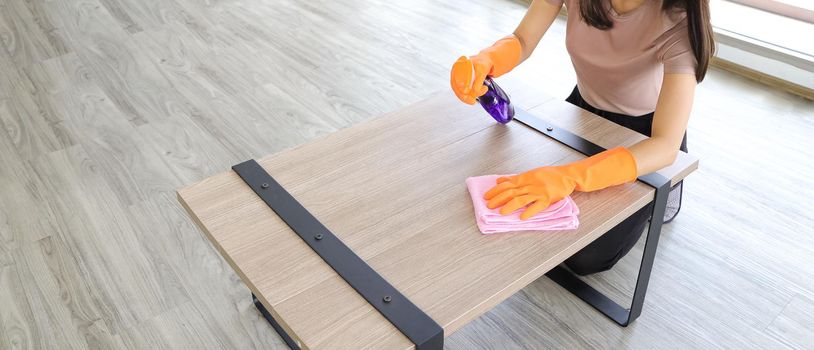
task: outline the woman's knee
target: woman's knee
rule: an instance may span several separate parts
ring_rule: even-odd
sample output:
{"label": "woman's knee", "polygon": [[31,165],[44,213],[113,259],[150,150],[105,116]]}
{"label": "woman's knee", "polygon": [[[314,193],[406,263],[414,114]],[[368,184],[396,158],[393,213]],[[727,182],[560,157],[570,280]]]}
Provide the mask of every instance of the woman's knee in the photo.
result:
{"label": "woman's knee", "polygon": [[586,275],[609,270],[623,257],[632,249],[641,236],[646,226],[649,214],[652,210],[652,202],[635,213],[621,223],[565,261],[566,266],[578,275]]}
{"label": "woman's knee", "polygon": [[578,275],[583,276],[605,271],[609,270],[618,262],[619,258],[609,259],[602,259],[595,255],[582,253],[584,252],[579,252],[565,261],[565,265],[573,272]]}

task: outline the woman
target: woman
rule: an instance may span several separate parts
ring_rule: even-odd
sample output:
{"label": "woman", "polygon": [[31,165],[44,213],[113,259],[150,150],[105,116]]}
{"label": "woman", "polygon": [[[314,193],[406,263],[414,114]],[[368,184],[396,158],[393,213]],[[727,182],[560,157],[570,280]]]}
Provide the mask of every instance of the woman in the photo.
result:
{"label": "woman", "polygon": [[[451,70],[451,85],[457,97],[466,103],[475,104],[475,99],[487,92],[483,82],[487,75],[497,77],[510,71],[529,56],[565,4],[568,10],[566,43],[577,77],[577,85],[566,101],[650,137],[628,148],[617,147],[577,162],[558,166],[543,166],[514,176],[497,179],[497,184],[484,196],[490,208],[499,208],[503,215],[525,208],[520,218],[526,219],[575,191],[593,191],[635,180],[639,176],[658,170],[673,163],[679,149],[686,151],[686,130],[696,84],[704,79],[714,47],[707,0],[534,0],[516,31],[473,57],[460,57]],[[652,206],[646,206],[566,261],[566,265],[576,273],[583,275],[608,270],[636,244],[647,223]]]}

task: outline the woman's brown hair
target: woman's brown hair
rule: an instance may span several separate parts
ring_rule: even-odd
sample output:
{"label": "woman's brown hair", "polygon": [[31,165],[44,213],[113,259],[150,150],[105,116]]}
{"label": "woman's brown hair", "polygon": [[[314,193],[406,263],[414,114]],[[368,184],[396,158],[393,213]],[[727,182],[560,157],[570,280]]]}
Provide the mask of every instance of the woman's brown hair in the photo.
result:
{"label": "woman's brown hair", "polygon": [[[693,52],[698,64],[695,73],[697,82],[701,82],[704,78],[708,68],[710,60],[714,52],[714,39],[710,19],[709,0],[663,0],[662,10],[666,11],[678,8],[685,10],[687,20],[689,37]],[[609,0],[579,0],[581,16],[588,25],[603,30],[612,28],[613,22],[609,13]]]}

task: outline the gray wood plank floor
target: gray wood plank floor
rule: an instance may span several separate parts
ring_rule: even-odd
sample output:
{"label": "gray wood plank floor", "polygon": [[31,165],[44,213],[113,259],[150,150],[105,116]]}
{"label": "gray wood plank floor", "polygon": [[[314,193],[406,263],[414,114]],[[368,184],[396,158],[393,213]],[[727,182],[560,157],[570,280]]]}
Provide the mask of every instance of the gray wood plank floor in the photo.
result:
{"label": "gray wood plank floor", "polygon": [[[249,302],[249,292],[190,221],[174,198],[174,189],[222,171],[240,161],[285,149],[416,101],[447,87],[448,67],[458,55],[472,53],[512,30],[524,13],[525,3],[505,0],[453,1],[372,1],[93,0],[0,0],[0,349],[286,348]],[[643,316],[632,326],[620,329],[544,277],[447,339],[448,349],[560,348],[635,349],[715,348],[814,349],[814,208],[814,161],[814,103],[714,69],[699,89],[689,132],[689,150],[701,159],[701,168],[687,180],[682,214],[664,230]],[[564,23],[558,20],[533,57],[510,75],[544,92],[564,98],[575,83],[564,45]],[[591,282],[621,301],[630,296],[641,250],[640,246],[613,270],[590,278]]]}

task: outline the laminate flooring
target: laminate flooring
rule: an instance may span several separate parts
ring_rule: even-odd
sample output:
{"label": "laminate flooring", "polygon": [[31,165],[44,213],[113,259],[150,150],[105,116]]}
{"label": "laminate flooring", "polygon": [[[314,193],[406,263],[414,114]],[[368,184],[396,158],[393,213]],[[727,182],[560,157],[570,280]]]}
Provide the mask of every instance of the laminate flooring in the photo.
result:
{"label": "laminate flooring", "polygon": [[[448,68],[458,55],[474,53],[515,28],[527,4],[505,0],[452,1],[318,0],[307,1],[155,0],[0,0],[0,349],[282,349],[286,346],[251,304],[248,290],[200,233],[175,200],[174,190],[229,168],[232,164],[289,148],[419,100],[448,87]],[[447,339],[447,349],[562,348],[635,349],[719,348],[814,349],[814,187],[811,151],[814,147],[814,103],[714,68],[699,87],[689,130],[689,150],[701,159],[701,168],[686,181],[682,213],[664,228],[643,315],[630,327],[620,328],[543,277]],[[533,56],[507,77],[563,99],[576,82],[564,46],[564,22],[558,18]],[[640,245],[615,268],[588,279],[621,302],[631,295],[641,249]]]}

